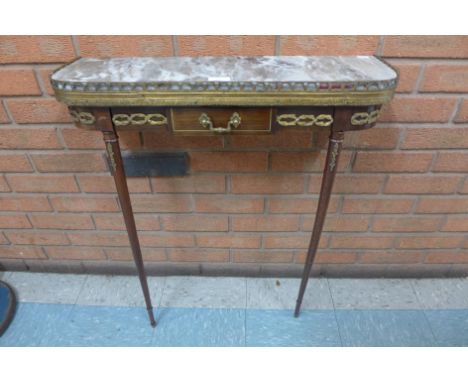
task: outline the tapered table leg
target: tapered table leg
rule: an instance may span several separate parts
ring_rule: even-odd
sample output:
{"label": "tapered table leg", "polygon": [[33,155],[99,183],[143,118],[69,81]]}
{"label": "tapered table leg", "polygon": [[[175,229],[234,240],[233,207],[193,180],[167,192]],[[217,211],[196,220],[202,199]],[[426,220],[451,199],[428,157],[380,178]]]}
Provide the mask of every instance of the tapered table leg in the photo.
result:
{"label": "tapered table leg", "polygon": [[295,317],[298,317],[304,295],[310,275],[324,223],[337,168],[338,159],[340,154],[344,135],[342,131],[335,132],[332,130],[329,138],[329,142],[325,166],[323,173],[320,195],[313,229],[304,268],[300,287],[294,314]]}
{"label": "tapered table leg", "polygon": [[123,215],[134,259],[137,269],[148,313],[151,326],[155,327],[156,323],[154,316],[144,265],[133,213],[122,159],[118,137],[113,126],[111,131],[103,131],[106,148],[109,158]]}

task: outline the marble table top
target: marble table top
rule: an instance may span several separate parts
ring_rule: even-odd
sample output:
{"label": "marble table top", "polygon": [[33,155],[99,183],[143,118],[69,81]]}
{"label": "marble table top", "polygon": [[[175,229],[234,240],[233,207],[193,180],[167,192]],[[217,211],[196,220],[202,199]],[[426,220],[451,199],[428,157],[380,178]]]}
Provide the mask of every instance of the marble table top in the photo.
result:
{"label": "marble table top", "polygon": [[52,74],[51,82],[57,94],[66,102],[66,93],[74,93],[74,99],[78,99],[80,92],[91,96],[100,94],[111,95],[115,101],[115,95],[121,93],[133,97],[137,94],[146,95],[165,93],[217,93],[221,94],[236,93],[283,93],[293,94],[298,93],[312,94],[327,92],[341,93],[360,92],[392,92],[396,86],[398,75],[392,68],[374,56],[260,56],[256,57],[238,56],[214,57],[137,57],[104,59],[88,58],[81,58],[61,68]]}

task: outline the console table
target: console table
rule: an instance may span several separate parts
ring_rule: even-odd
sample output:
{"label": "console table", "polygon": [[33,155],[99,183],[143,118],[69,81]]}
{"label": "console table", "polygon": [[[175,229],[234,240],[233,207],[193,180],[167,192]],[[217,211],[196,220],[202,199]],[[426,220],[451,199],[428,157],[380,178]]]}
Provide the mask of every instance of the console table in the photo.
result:
{"label": "console table", "polygon": [[67,104],[77,127],[102,131],[108,157],[144,296],[151,325],[156,326],[141,251],[130,200],[117,132],[120,128],[145,129],[161,125],[177,134],[193,135],[234,134],[274,134],[276,129],[286,129],[290,126],[308,128],[314,126],[330,130],[328,149],[315,221],[305,264],[295,311],[297,318],[310,274],[324,222],[345,132],[370,128],[377,120],[381,106],[392,98],[398,79],[396,71],[374,56],[358,56],[342,57],[269,56],[265,57],[219,57],[119,58],[105,59],[81,58],[56,70],[50,77],[57,99]]}

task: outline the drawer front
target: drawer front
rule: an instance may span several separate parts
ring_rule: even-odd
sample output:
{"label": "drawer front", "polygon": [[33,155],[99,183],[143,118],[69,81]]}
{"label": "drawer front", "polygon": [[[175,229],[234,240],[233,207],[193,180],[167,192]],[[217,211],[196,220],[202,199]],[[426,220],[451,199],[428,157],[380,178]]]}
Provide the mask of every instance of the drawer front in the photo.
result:
{"label": "drawer front", "polygon": [[205,135],[218,134],[259,134],[271,132],[272,118],[272,112],[271,108],[252,108],[248,107],[242,108],[237,107],[229,108],[224,107],[220,108],[211,107],[189,108],[182,107],[178,108],[172,108],[170,112],[173,132],[179,134],[201,134]]}

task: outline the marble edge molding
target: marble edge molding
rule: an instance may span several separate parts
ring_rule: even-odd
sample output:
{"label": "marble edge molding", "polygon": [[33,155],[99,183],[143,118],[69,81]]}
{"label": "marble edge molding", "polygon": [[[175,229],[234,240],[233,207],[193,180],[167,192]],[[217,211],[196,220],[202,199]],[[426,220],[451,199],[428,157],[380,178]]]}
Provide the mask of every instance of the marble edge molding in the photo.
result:
{"label": "marble edge molding", "polygon": [[391,68],[396,74],[395,78],[386,80],[364,81],[199,81],[123,82],[113,82],[109,84],[97,82],[62,81],[52,79],[53,75],[65,67],[79,60],[79,58],[61,66],[51,73],[50,80],[57,99],[71,106],[152,106],[207,105],[241,105],[264,106],[291,105],[359,105],[382,104],[391,100],[397,86],[399,77],[399,71],[378,57],[373,56],[385,65]]}

